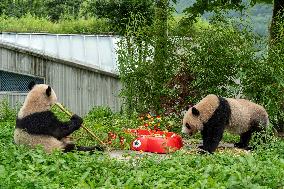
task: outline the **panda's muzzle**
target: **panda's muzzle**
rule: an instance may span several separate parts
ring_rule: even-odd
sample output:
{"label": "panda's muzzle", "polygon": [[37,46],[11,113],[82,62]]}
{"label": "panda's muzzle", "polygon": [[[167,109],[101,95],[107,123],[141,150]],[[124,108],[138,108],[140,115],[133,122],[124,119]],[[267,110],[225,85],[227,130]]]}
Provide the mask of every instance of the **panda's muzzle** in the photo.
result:
{"label": "panda's muzzle", "polygon": [[192,135],[193,135],[192,127],[187,123],[186,122],[185,126],[187,129],[186,133],[191,136]]}

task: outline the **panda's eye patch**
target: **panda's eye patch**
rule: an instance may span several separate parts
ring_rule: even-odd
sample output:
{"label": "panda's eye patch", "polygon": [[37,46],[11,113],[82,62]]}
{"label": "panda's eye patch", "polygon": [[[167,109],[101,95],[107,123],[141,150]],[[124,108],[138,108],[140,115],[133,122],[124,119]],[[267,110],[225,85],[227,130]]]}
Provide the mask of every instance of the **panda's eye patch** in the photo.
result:
{"label": "panda's eye patch", "polygon": [[187,122],[185,125],[187,129],[191,129],[191,127]]}
{"label": "panda's eye patch", "polygon": [[195,116],[199,116],[200,114],[199,110],[194,107],[192,107],[192,114]]}

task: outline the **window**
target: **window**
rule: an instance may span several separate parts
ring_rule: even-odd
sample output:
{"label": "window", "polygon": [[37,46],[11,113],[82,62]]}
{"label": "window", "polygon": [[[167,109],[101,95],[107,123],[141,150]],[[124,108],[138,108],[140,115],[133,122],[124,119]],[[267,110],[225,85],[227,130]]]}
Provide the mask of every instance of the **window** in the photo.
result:
{"label": "window", "polygon": [[42,78],[30,76],[19,74],[8,72],[0,70],[0,91],[4,91],[23,92],[29,92],[28,85],[31,81],[34,81],[36,83],[44,83],[44,79]]}

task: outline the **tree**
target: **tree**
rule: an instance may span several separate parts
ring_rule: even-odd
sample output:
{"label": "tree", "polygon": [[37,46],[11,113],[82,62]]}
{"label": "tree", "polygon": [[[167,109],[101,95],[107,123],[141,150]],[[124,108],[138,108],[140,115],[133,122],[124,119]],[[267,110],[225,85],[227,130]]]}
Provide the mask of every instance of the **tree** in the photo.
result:
{"label": "tree", "polygon": [[283,21],[284,19],[284,1],[282,0],[274,0],[274,5],[272,19],[270,29],[270,39],[275,41],[278,35],[279,29],[277,26],[279,25],[276,23]]}
{"label": "tree", "polygon": [[[156,70],[156,74],[154,75],[156,82],[157,80],[157,85],[153,86],[153,90],[156,91],[157,97],[155,100],[158,101],[157,105],[161,105],[162,104],[161,100],[163,100],[159,97],[163,96],[160,89],[162,89],[165,82],[166,75],[164,74],[167,73],[166,67],[167,69],[168,53],[168,44],[167,27],[168,13],[169,1],[167,0],[158,0],[156,1],[155,14],[155,31],[154,36],[155,34],[157,41],[156,39],[154,58],[154,69]],[[157,107],[158,110],[161,107]]]}
{"label": "tree", "polygon": [[78,17],[79,13],[79,10],[81,5],[84,0],[45,0],[47,1],[41,0],[1,0],[0,5],[0,15],[4,15],[12,17],[21,17],[29,13],[32,15],[39,17],[48,17],[53,21],[58,21],[60,17],[64,14],[68,14],[72,17]]}
{"label": "tree", "polygon": [[43,0],[16,0],[18,1],[12,0],[2,0],[0,3],[0,15],[4,15],[12,17],[21,17],[29,13],[36,16],[41,17],[46,16],[46,13]]}
{"label": "tree", "polygon": [[83,1],[83,0],[49,0],[45,1],[45,7],[47,10],[47,14],[53,22],[54,21],[58,21],[62,15],[66,14],[74,18],[77,18],[79,14],[80,7]]}
{"label": "tree", "polygon": [[[248,0],[251,6],[257,3],[273,3],[273,10],[272,21],[270,26],[269,47],[268,56],[261,61],[252,61],[245,70],[241,71],[245,77],[242,79],[243,93],[246,97],[251,99],[265,106],[269,113],[271,122],[277,130],[284,131],[284,101],[282,95],[284,89],[283,86],[283,76],[282,72],[283,68],[283,55],[284,37],[283,33],[284,25],[284,1],[280,0]],[[194,22],[198,16],[202,15],[205,11],[216,12],[228,9],[232,9],[242,11],[245,7],[242,0],[197,0],[192,6],[185,9],[186,17],[183,21],[185,26]],[[251,56],[255,58],[255,55]],[[243,71],[247,72],[243,73]]]}
{"label": "tree", "polygon": [[144,25],[147,26],[151,25],[153,23],[154,15],[154,1],[152,0],[142,0],[144,1],[138,0],[97,0],[99,1],[94,1],[94,14],[100,18],[105,18],[109,19],[110,23],[115,30],[119,32],[118,33],[123,35],[126,31],[126,26],[130,24],[134,23],[135,16],[132,15],[138,15],[144,19],[145,20]]}
{"label": "tree", "polygon": [[[242,0],[198,0],[192,5],[194,6],[189,7],[184,10],[187,16],[183,21],[183,22],[190,23],[190,24],[194,21],[195,21],[198,16],[203,14],[206,11],[217,11],[227,9],[232,9],[242,11],[245,7]],[[277,34],[277,28],[276,30],[277,22],[284,19],[284,1],[280,0],[250,0],[250,5],[252,6],[256,4],[257,3],[269,3],[274,4],[272,19],[271,25],[270,28],[270,40],[274,40]]]}

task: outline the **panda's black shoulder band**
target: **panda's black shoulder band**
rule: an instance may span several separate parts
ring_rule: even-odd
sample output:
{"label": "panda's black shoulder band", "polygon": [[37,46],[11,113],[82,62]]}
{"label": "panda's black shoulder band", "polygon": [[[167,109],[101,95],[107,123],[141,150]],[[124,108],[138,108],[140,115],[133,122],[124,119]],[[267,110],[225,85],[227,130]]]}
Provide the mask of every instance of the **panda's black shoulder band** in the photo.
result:
{"label": "panda's black shoulder band", "polygon": [[221,97],[218,97],[219,103],[218,107],[216,109],[211,117],[206,124],[206,125],[210,126],[211,125],[224,125],[224,126],[228,124],[231,116],[231,110],[230,106],[228,102],[225,98]]}
{"label": "panda's black shoulder band", "polygon": [[231,117],[231,110],[230,106],[228,102],[225,98],[219,97],[218,96],[219,103],[218,107],[216,109],[210,119],[204,125],[202,132],[203,144],[204,150],[205,150],[211,153],[215,151],[221,139],[222,139],[225,128],[225,126],[229,124],[229,121]]}

